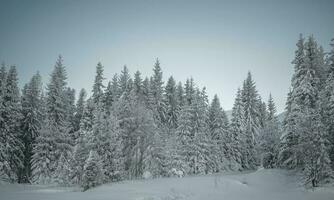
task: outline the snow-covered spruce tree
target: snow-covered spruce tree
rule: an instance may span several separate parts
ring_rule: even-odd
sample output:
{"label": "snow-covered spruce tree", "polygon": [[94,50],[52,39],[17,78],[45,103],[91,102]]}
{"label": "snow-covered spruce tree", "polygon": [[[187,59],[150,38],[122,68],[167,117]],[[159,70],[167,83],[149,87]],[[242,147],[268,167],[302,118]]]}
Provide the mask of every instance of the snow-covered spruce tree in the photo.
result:
{"label": "snow-covered spruce tree", "polygon": [[329,154],[331,161],[332,165],[332,169],[334,169],[334,40],[333,38],[331,45],[332,48],[327,59],[328,66],[327,77],[322,91],[321,92],[320,101],[321,99],[321,113],[324,125],[325,125],[327,133],[327,138],[330,144],[329,150]]}
{"label": "snow-covered spruce tree", "polygon": [[[328,167],[330,162],[328,158],[328,143],[326,142],[328,137],[324,129],[323,121],[321,121],[320,113],[323,102],[320,102],[321,92],[322,79],[321,77],[324,69],[322,58],[323,55],[319,49],[312,35],[304,45],[302,37],[297,44],[298,48],[296,52],[295,67],[295,73],[292,80],[292,90],[289,95],[287,108],[288,114],[285,120],[285,131],[287,131],[282,139],[280,157],[284,164],[293,163],[292,168],[301,167],[303,170],[306,183],[312,183],[312,186],[316,186],[329,177]],[[285,153],[290,151],[290,156]],[[304,58],[299,58],[301,54]],[[303,47],[303,55],[301,52]]]}
{"label": "snow-covered spruce tree", "polygon": [[194,81],[193,78],[189,78],[191,79],[187,79],[185,85],[184,91],[185,99],[185,103],[189,105],[192,103],[192,99],[194,95],[195,91],[194,85]]}
{"label": "snow-covered spruce tree", "polygon": [[93,86],[92,93],[92,97],[94,104],[96,104],[100,103],[101,100],[102,102],[103,94],[103,90],[105,86],[103,85],[103,81],[104,79],[103,74],[104,68],[100,62],[99,62],[96,67],[96,74]]}
{"label": "snow-covered spruce tree", "polygon": [[213,142],[215,153],[217,153],[218,163],[219,165],[215,172],[217,172],[221,170],[227,170],[234,167],[229,164],[235,163],[234,162],[232,152],[233,150],[229,143],[230,142],[229,133],[229,126],[227,117],[225,113],[221,108],[219,99],[217,95],[215,95],[213,99],[209,108],[208,117],[208,121],[210,136],[211,141]]}
{"label": "snow-covered spruce tree", "polygon": [[300,124],[303,118],[300,106],[295,102],[293,100],[291,91],[288,95],[286,106],[286,115],[283,122],[283,132],[281,136],[280,147],[278,158],[279,165],[286,168],[290,169],[294,169],[298,166],[301,167],[301,150],[299,147],[299,141],[301,130]]}
{"label": "snow-covered spruce tree", "polygon": [[83,191],[85,191],[89,189],[97,186],[101,184],[102,182],[103,177],[102,166],[101,161],[99,156],[96,151],[91,150],[87,159],[84,167],[84,171],[82,179],[81,187],[83,188]]}
{"label": "snow-covered spruce tree", "polygon": [[267,119],[267,114],[268,116],[267,110],[267,106],[265,102],[262,102],[261,98],[259,101],[260,101],[259,104],[259,130],[263,129],[265,127]]}
{"label": "snow-covered spruce tree", "polygon": [[277,166],[277,161],[279,149],[280,139],[280,125],[276,115],[276,107],[273,100],[273,99],[270,93],[268,103],[268,111],[266,120],[264,126],[261,131],[259,141],[260,151],[262,162],[262,166],[266,168],[273,168]]}
{"label": "snow-covered spruce tree", "polygon": [[114,74],[114,75],[111,82],[112,86],[110,87],[112,88],[113,100],[114,102],[117,101],[121,94],[120,95],[120,90],[119,79],[118,74]]}
{"label": "snow-covered spruce tree", "polygon": [[[124,163],[125,176],[128,178],[133,178],[142,177],[144,170],[151,170],[149,166],[147,166],[148,160],[146,160],[144,165],[145,156],[149,156],[146,151],[148,149],[156,148],[152,141],[154,137],[154,135],[159,133],[156,128],[153,118],[152,112],[146,108],[144,104],[136,97],[134,89],[129,95],[122,95],[122,96],[115,106],[115,114],[118,121],[119,127],[119,133],[121,137],[122,143],[122,148]],[[162,174],[161,170],[163,166],[159,167],[160,172],[157,174]],[[161,156],[151,156],[155,159],[157,159]],[[158,153],[158,151],[153,151],[153,153]]]}
{"label": "snow-covered spruce tree", "polygon": [[142,90],[143,98],[143,102],[148,109],[150,106],[150,82],[148,77],[145,77],[145,78],[142,83]]}
{"label": "snow-covered spruce tree", "polygon": [[93,129],[86,135],[87,141],[87,145],[90,150],[94,150],[100,157],[101,162],[104,176],[103,177],[104,182],[110,181],[115,178],[115,172],[120,171],[119,166],[119,162],[117,162],[118,159],[122,159],[120,152],[121,147],[117,141],[121,139],[118,133],[119,130],[117,121],[113,114],[107,115],[102,106],[98,106],[98,108],[94,113],[95,117],[94,118]]}
{"label": "snow-covered spruce tree", "polygon": [[75,131],[75,114],[76,110],[75,101],[75,90],[69,87],[65,89],[65,104],[66,116],[64,122],[65,120],[68,124],[68,131],[71,138],[71,139],[72,145],[76,139],[77,135],[76,137],[77,133]]}
{"label": "snow-covered spruce tree", "polygon": [[193,122],[194,124],[193,128],[195,139],[196,148],[197,148],[195,164],[195,174],[199,173],[204,174],[212,173],[219,168],[219,161],[218,155],[211,139],[209,131],[208,120],[208,110],[209,104],[208,99],[205,86],[202,90],[196,89],[195,97],[192,105]]}
{"label": "snow-covered spruce tree", "polygon": [[150,108],[152,109],[155,121],[156,124],[160,127],[165,123],[166,119],[165,113],[166,113],[165,109],[166,107],[164,103],[163,96],[164,91],[162,78],[162,74],[163,74],[161,69],[159,60],[157,59],[153,69],[153,74],[150,80],[150,104],[151,102]]}
{"label": "snow-covered spruce tree", "polygon": [[9,138],[11,142],[12,141],[14,141],[12,137],[7,138],[8,135],[6,134],[7,130],[7,125],[4,116],[5,112],[4,97],[6,89],[6,84],[7,74],[6,67],[4,63],[2,63],[2,65],[0,69],[0,139],[1,137],[0,144],[0,177],[5,177],[11,174],[11,169],[8,162],[9,158],[9,155],[7,150],[6,149],[5,142],[3,141],[7,141]]}
{"label": "snow-covered spruce tree", "polygon": [[168,80],[165,89],[164,97],[166,108],[166,122],[168,127],[170,131],[174,130],[177,126],[177,118],[179,110],[179,108],[176,91],[176,84],[174,78],[171,76]]}
{"label": "snow-covered spruce tree", "polygon": [[38,183],[44,184],[49,183],[53,181],[52,179],[54,175],[55,168],[56,168],[55,163],[57,159],[57,155],[54,149],[56,149],[56,141],[54,138],[54,134],[59,134],[59,130],[55,127],[53,123],[50,123],[48,119],[43,120],[42,126],[39,132],[39,136],[36,139],[35,144],[33,148],[32,165],[32,181]]}
{"label": "snow-covered spruce tree", "polygon": [[[59,56],[51,76],[50,82],[47,87],[47,95],[46,99],[47,105],[46,112],[47,110],[47,119],[40,135],[33,150],[34,154],[33,159],[34,176],[38,179],[39,177],[46,177],[47,179],[52,181],[56,176],[58,180],[59,178],[58,174],[55,174],[55,170],[61,165],[60,158],[62,154],[66,159],[70,159],[71,155],[73,141],[69,134],[69,130],[70,124],[67,120],[67,113],[66,106],[68,102],[66,92],[66,73],[65,68],[63,65],[61,56]],[[47,169],[45,169],[47,165]]]}
{"label": "snow-covered spruce tree", "polygon": [[[86,91],[85,89],[81,89],[79,95],[79,97],[76,104],[74,118],[74,131],[77,132],[79,131],[80,127],[80,122],[83,116],[86,103],[86,95],[87,97]],[[76,138],[78,138],[79,137],[77,133]]]}
{"label": "snow-covered spruce tree", "polygon": [[143,94],[142,92],[143,88],[142,83],[143,81],[141,77],[141,73],[138,71],[136,71],[134,75],[133,89],[136,96],[140,99],[142,99],[142,94]]}
{"label": "snow-covered spruce tree", "polygon": [[245,127],[244,112],[243,103],[241,97],[241,90],[239,89],[238,88],[234,104],[232,110],[232,115],[229,134],[229,142],[231,147],[230,152],[231,150],[231,161],[235,161],[234,162],[232,166],[235,168],[232,170],[241,170],[243,165],[244,167],[245,165],[245,161],[243,160],[243,156],[242,156],[245,150],[243,144],[244,133]]}
{"label": "snow-covered spruce tree", "polygon": [[281,142],[280,146],[279,159],[280,166],[292,169],[301,166],[301,160],[299,144],[300,132],[300,125],[302,117],[301,107],[299,103],[295,100],[296,90],[299,86],[301,81],[301,75],[302,77],[301,69],[305,64],[305,52],[304,39],[302,35],[300,35],[297,44],[296,43],[297,49],[295,52],[295,57],[292,63],[294,66],[294,73],[291,82],[291,89],[288,95],[286,105],[286,113],[285,118],[283,122],[283,133],[281,137]]}
{"label": "snow-covered spruce tree", "polygon": [[103,96],[102,102],[103,110],[105,110],[108,115],[110,114],[112,106],[115,100],[116,100],[114,96],[115,96],[113,92],[113,90],[112,83],[109,81],[105,90]]}
{"label": "snow-covered spruce tree", "polygon": [[249,169],[254,169],[259,164],[259,160],[257,155],[256,148],[257,143],[256,138],[258,137],[260,125],[259,122],[259,109],[261,101],[259,99],[255,84],[253,80],[250,72],[249,72],[246,79],[243,84],[243,87],[241,93],[241,97],[243,104],[245,125],[243,143],[245,150],[243,154],[244,168]]}
{"label": "snow-covered spruce tree", "polygon": [[76,144],[74,148],[70,164],[70,172],[69,177],[71,181],[69,182],[76,184],[81,184],[82,178],[83,175],[85,162],[88,157],[89,153],[89,149],[87,143],[85,135],[79,135],[76,141]]}
{"label": "snow-covered spruce tree", "polygon": [[192,173],[191,168],[192,163],[194,159],[194,155],[192,146],[194,142],[194,135],[192,131],[192,124],[193,126],[192,119],[191,106],[189,105],[184,105],[181,110],[178,119],[178,126],[176,132],[176,141],[175,141],[177,144],[175,148],[176,152],[174,152],[171,165],[171,169],[174,168],[181,171],[185,174],[190,174]]}
{"label": "snow-covered spruce tree", "polygon": [[185,103],[184,91],[183,87],[182,82],[179,82],[176,88],[176,95],[177,103],[179,107],[180,110]]}
{"label": "snow-covered spruce tree", "polygon": [[182,161],[177,163],[181,169],[185,174],[203,174],[210,173],[214,172],[217,168],[217,158],[215,158],[214,145],[212,144],[207,123],[208,119],[208,106],[205,99],[205,93],[200,91],[197,88],[192,99],[192,104],[183,106],[178,121],[178,127],[176,131],[178,146],[178,154]]}
{"label": "snow-covered spruce tree", "polygon": [[301,137],[301,148],[303,149],[302,153],[304,160],[303,159],[304,168],[303,173],[306,185],[310,184],[314,187],[316,187],[323,183],[327,183],[334,178],[333,172],[331,168],[331,162],[328,153],[328,146],[329,144],[326,135],[326,131],[318,111],[313,109],[306,117],[305,121],[301,124],[304,125],[303,134]]}
{"label": "snow-covered spruce tree", "polygon": [[43,121],[42,110],[43,103],[42,102],[42,85],[40,73],[36,73],[31,79],[29,83],[24,86],[22,93],[21,103],[22,107],[22,113],[23,119],[21,125],[22,135],[21,139],[23,143],[24,162],[23,167],[20,172],[20,181],[26,183],[30,182],[31,174],[32,174],[31,163],[33,152],[32,153],[33,146],[38,135]]}
{"label": "snow-covered spruce tree", "polygon": [[11,66],[8,72],[6,82],[6,92],[4,97],[5,109],[5,119],[8,124],[8,130],[7,134],[8,134],[16,140],[14,146],[10,146],[11,149],[9,150],[11,153],[9,162],[13,171],[16,173],[16,177],[18,182],[22,182],[20,175],[20,170],[23,166],[24,161],[23,144],[21,138],[22,138],[21,123],[22,118],[20,96],[18,85],[18,80],[16,68],[15,66]]}
{"label": "snow-covered spruce tree", "polygon": [[8,179],[12,181],[20,181],[18,176],[21,169],[23,165],[23,145],[21,139],[21,134],[20,125],[22,117],[21,113],[21,109],[19,89],[17,83],[17,74],[15,66],[11,66],[7,73],[4,64],[1,69],[1,81],[0,90],[1,94],[0,99],[1,97],[0,104],[1,102],[0,111],[0,153],[0,165],[1,173]]}
{"label": "snow-covered spruce tree", "polygon": [[119,87],[120,91],[119,89],[120,96],[127,95],[125,94],[123,93],[129,93],[130,89],[132,86],[130,84],[131,77],[130,76],[129,71],[127,67],[128,66],[124,66],[122,72],[121,70],[121,74],[119,78]]}

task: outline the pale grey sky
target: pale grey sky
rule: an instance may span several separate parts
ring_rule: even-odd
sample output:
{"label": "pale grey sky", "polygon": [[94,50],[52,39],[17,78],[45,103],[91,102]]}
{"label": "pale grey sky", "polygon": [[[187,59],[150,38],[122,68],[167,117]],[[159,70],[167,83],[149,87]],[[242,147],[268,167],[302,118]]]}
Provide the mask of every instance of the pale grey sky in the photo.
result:
{"label": "pale grey sky", "polygon": [[292,0],[274,1],[270,0],[238,1],[206,1],[170,0],[116,1],[52,0],[8,1],[0,0],[0,61],[17,65],[21,84],[26,83],[38,69],[47,82],[58,54],[62,54],[67,68],[69,85],[77,90],[83,87],[90,91],[94,78],[96,65],[100,60],[105,67],[105,76],[109,80],[115,72],[119,73],[126,63],[132,74],[138,69],[145,75],[150,75],[155,59],[159,58],[163,69],[165,81],[170,75],[183,82],[191,75],[200,86],[206,86],[211,98],[217,92],[225,110],[231,109],[237,88],[241,85],[248,71],[252,72],[260,94],[266,101],[270,91],[276,102],[279,112],[283,111],[293,69],[291,63],[299,33],[306,35],[313,34],[319,43],[327,50],[330,39],[334,37],[334,1],[326,0]]}

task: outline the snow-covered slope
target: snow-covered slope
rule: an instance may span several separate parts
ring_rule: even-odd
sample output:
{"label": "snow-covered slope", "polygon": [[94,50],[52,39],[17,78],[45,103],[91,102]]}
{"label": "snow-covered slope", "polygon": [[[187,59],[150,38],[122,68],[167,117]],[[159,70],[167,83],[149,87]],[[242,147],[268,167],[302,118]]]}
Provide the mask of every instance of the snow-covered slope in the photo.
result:
{"label": "snow-covered slope", "polygon": [[53,200],[84,200],[88,199],[101,200],[283,200],[333,200],[334,194],[333,188],[319,188],[314,191],[308,191],[299,186],[297,178],[286,171],[278,170],[260,170],[255,172],[247,173],[202,176],[179,178],[165,178],[150,180],[144,180],[126,181],[119,183],[104,185],[81,193],[78,188],[65,188],[48,186],[10,185],[6,185],[2,184],[0,188],[0,199],[7,200],[44,200],[48,199]]}

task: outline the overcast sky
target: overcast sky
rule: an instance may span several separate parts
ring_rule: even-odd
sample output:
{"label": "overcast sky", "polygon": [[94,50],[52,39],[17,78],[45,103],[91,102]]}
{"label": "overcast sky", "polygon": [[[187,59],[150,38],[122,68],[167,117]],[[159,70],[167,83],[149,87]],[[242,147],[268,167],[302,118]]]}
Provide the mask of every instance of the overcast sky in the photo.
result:
{"label": "overcast sky", "polygon": [[170,0],[114,1],[52,0],[6,1],[0,0],[0,61],[18,66],[21,87],[38,69],[47,83],[58,54],[62,54],[67,68],[69,85],[77,90],[83,87],[91,91],[96,65],[100,60],[105,67],[105,77],[110,80],[112,75],[121,71],[122,67],[126,64],[132,74],[139,69],[144,76],[152,74],[152,69],[155,59],[159,58],[163,69],[165,81],[171,74],[179,81],[184,82],[187,77],[193,77],[200,86],[206,86],[210,97],[217,93],[225,110],[231,110],[237,88],[241,86],[243,79],[247,76],[247,71],[251,71],[255,80],[260,94],[266,101],[271,91],[279,111],[283,111],[293,69],[291,63],[299,33],[306,35],[313,34],[321,45],[328,51],[330,39],[334,37],[334,1],[317,0],[255,1],[203,1]]}

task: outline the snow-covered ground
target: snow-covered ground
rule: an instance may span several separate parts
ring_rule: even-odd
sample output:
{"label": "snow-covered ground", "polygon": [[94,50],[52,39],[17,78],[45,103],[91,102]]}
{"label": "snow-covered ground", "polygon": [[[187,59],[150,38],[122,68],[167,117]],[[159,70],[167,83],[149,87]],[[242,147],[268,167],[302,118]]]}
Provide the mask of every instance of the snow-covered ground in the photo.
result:
{"label": "snow-covered ground", "polygon": [[80,193],[80,189],[75,187],[66,188],[50,186],[46,186],[7,184],[0,185],[0,199],[7,200],[82,200],[90,199],[97,200],[300,200],[334,200],[334,187],[318,188],[314,191],[305,189],[298,184],[298,178],[283,170],[260,170],[255,172],[246,173],[200,176],[180,178],[165,178],[150,180],[144,180],[126,181],[118,183],[108,184]]}

